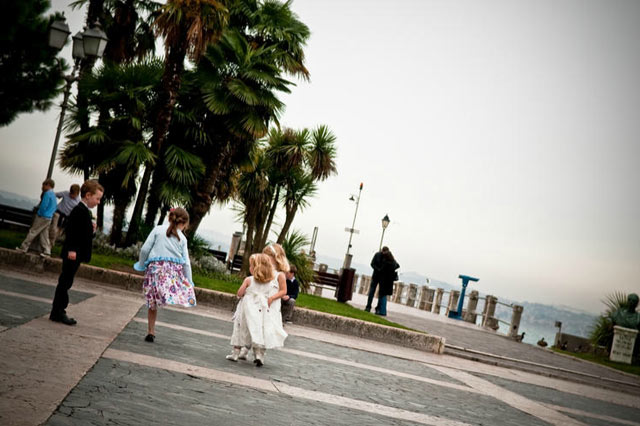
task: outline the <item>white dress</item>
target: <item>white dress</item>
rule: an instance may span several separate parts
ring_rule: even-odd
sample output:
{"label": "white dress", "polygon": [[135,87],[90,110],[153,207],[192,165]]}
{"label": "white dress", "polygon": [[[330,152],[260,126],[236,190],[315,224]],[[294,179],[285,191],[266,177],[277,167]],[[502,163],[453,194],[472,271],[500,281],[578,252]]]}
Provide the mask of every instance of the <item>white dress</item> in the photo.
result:
{"label": "white dress", "polygon": [[277,276],[269,283],[259,283],[251,276],[251,283],[246,290],[244,297],[239,302],[233,317],[234,325],[231,341],[232,346],[252,346],[263,347],[267,349],[282,347],[287,336],[282,326],[281,309],[281,299],[276,299],[269,308],[267,299],[279,291]]}

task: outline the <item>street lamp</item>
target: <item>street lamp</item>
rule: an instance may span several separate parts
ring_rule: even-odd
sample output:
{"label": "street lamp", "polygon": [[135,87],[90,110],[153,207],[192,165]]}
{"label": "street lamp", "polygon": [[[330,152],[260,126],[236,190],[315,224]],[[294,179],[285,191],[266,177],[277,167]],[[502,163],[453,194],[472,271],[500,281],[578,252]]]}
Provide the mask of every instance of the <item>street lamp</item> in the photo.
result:
{"label": "street lamp", "polygon": [[347,250],[343,266],[344,269],[350,268],[352,256],[350,253],[350,249],[352,246],[351,241],[352,243],[352,238],[354,233],[359,233],[359,231],[354,228],[358,210],[360,198],[363,187],[363,183],[360,183],[358,195],[356,199],[352,194],[348,200],[356,202],[356,207],[354,215],[353,223],[351,228],[346,228],[345,231],[349,232],[350,236]]}
{"label": "street lamp", "polygon": [[[108,39],[97,21],[90,29],[86,29],[84,33],[78,32],[73,37],[72,57],[74,58],[74,65],[71,73],[64,76],[66,83],[64,88],[59,121],[57,129],[47,174],[47,178],[51,178],[55,161],[58,146],[68,101],[73,83],[80,78],[77,74],[81,59],[87,56],[101,58]],[[68,37],[71,33],[63,17],[63,18],[53,22],[50,28],[49,35],[49,46],[60,51],[66,43]]]}
{"label": "street lamp", "polygon": [[387,214],[386,214],[382,220],[382,234],[380,243],[379,252],[382,248],[382,244],[384,236],[385,231],[388,226],[390,222],[390,220]]}

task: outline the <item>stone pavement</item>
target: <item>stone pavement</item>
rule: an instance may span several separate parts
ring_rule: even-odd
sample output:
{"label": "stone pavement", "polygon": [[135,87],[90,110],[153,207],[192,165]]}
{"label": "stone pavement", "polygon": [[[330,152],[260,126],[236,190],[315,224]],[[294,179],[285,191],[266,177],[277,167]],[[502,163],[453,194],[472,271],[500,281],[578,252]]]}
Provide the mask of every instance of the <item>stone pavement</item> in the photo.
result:
{"label": "stone pavement", "polygon": [[[501,334],[461,321],[398,304],[388,302],[387,319],[414,329],[423,331],[446,338],[445,353],[484,362],[523,370],[545,375],[562,378],[634,393],[640,395],[640,377],[632,375],[604,366],[557,353],[540,347],[514,341]],[[366,296],[355,293],[351,304],[362,309],[366,304]],[[473,352],[466,352],[457,348],[469,349]]]}
{"label": "stone pavement", "polygon": [[0,425],[101,425],[110,424],[133,425],[310,425],[546,425],[640,425],[640,396],[459,358],[288,324],[285,349],[268,351],[265,366],[257,369],[251,361],[232,363],[223,358],[230,350],[231,312],[202,306],[189,310],[168,308],[159,313],[156,343],[143,342],[146,331],[146,312],[141,295],[79,279],[74,286],[69,314],[80,322],[73,328],[46,320],[56,278],[0,270]]}

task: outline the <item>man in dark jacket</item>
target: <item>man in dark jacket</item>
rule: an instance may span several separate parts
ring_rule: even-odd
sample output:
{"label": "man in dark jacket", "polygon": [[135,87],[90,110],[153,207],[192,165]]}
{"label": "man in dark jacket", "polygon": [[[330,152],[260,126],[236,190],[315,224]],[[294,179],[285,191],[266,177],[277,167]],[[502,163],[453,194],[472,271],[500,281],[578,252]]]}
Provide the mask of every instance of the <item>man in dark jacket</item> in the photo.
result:
{"label": "man in dark jacket", "polygon": [[[368,296],[367,304],[364,311],[370,312],[377,287],[381,280],[381,274],[384,262],[383,257],[385,253],[389,252],[388,246],[384,246],[381,250],[375,254],[371,262],[371,267],[373,268],[373,272],[369,291]],[[376,307],[376,312],[378,311],[380,306]]]}
{"label": "man in dark jacket", "polygon": [[66,311],[69,301],[68,291],[71,287],[76,273],[81,263],[91,261],[92,244],[95,228],[90,210],[99,204],[104,191],[103,187],[96,180],[87,180],[80,189],[81,201],[70,213],[67,220],[66,235],[61,254],[63,261],[62,269],[56,289],[50,316],[50,320],[68,325],[76,325],[76,320],[67,316]]}
{"label": "man in dark jacket", "polygon": [[297,270],[296,266],[291,264],[289,272],[286,273],[287,294],[282,297],[282,315],[283,321],[287,322],[291,322],[293,311],[299,292],[299,284],[295,276]]}

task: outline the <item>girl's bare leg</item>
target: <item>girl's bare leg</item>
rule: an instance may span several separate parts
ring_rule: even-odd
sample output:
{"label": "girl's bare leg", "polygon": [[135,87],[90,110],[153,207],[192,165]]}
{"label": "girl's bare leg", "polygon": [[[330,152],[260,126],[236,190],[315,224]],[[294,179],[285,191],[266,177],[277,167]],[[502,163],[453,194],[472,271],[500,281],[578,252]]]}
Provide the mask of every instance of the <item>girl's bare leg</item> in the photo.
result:
{"label": "girl's bare leg", "polygon": [[155,337],[155,326],[157,315],[157,309],[153,309],[149,308],[148,311],[148,334],[154,335]]}

